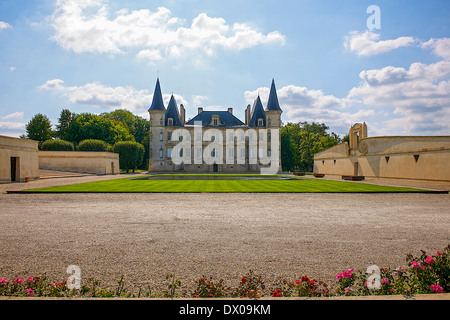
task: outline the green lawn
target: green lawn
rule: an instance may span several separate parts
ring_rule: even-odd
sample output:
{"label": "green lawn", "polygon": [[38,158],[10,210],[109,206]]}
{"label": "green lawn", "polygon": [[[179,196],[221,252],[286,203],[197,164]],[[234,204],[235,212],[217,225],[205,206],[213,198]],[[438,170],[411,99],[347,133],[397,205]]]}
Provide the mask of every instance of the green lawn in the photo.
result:
{"label": "green lawn", "polygon": [[320,192],[325,193],[343,192],[348,193],[363,193],[370,192],[374,193],[393,192],[428,192],[425,190],[397,187],[381,186],[365,183],[305,178],[289,180],[272,179],[242,180],[236,174],[236,180],[231,179],[223,180],[174,180],[175,175],[168,175],[173,180],[138,180],[131,178],[116,179],[70,185],[64,186],[25,190],[22,192],[29,192],[44,193],[48,192],[55,193],[88,193],[92,192],[101,193],[157,193],[161,192],[166,193],[183,193],[218,192],[259,193],[263,192],[274,193],[316,193]]}

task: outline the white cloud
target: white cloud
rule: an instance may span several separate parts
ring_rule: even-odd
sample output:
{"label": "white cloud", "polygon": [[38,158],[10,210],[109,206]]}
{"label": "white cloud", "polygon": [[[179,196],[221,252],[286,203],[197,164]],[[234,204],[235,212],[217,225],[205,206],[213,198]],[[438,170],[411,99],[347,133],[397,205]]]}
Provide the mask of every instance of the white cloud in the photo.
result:
{"label": "white cloud", "polygon": [[[49,80],[38,88],[42,89],[54,91],[62,94],[68,98],[70,102],[74,104],[90,106],[96,108],[101,108],[111,110],[120,108],[128,110],[136,114],[147,114],[147,111],[151,104],[153,95],[147,90],[138,90],[130,86],[125,86],[110,87],[97,83],[90,83],[80,86],[64,86],[64,81],[60,79]],[[182,104],[186,105],[187,101],[180,95],[173,94],[176,100],[178,105]],[[171,94],[163,94],[163,98],[166,108],[170,100]]]}
{"label": "white cloud", "polygon": [[[288,85],[277,90],[278,99],[283,112],[282,116],[285,122],[317,122],[324,123],[337,133],[343,135],[347,133],[349,127],[356,122],[366,121],[375,115],[374,110],[368,110],[364,109],[353,112],[349,108],[353,102],[349,99],[345,98],[339,98],[332,95],[325,95],[322,90],[315,90],[293,85]],[[270,89],[266,87],[262,87],[252,91],[246,91],[244,94],[246,100],[251,106],[259,94],[264,107],[267,105]]]}
{"label": "white cloud", "polygon": [[0,129],[3,130],[7,129],[8,130],[24,130],[25,128],[25,123],[12,122],[8,122],[0,121]]}
{"label": "white cloud", "polygon": [[90,83],[80,86],[64,86],[64,81],[60,79],[53,79],[40,86],[41,89],[56,91],[68,97],[69,101],[74,104],[86,105],[98,108],[114,109],[119,108],[124,108],[134,112],[142,112],[147,109],[151,103],[151,96],[148,90],[137,90],[129,86],[108,87],[98,83]]}
{"label": "white cloud", "polygon": [[15,119],[22,119],[24,115],[24,112],[16,112],[9,114],[5,116],[0,116],[0,119],[4,120]]}
{"label": "white cloud", "polygon": [[418,63],[412,63],[408,69],[390,66],[380,69],[367,70],[360,73],[362,83],[357,87],[352,88],[349,92],[348,99],[360,100],[363,104],[384,107],[393,107],[393,114],[397,117],[385,121],[385,125],[393,130],[408,134],[420,132],[430,134],[450,134],[450,80],[450,61],[440,61],[429,65]]}
{"label": "white cloud", "polygon": [[137,54],[137,58],[142,59],[148,60],[152,62],[153,61],[158,61],[162,59],[162,56],[160,50],[156,49],[144,49],[146,50],[142,50]]}
{"label": "white cloud", "polygon": [[5,22],[1,21],[0,22],[0,31],[7,29],[12,29],[12,26],[9,24]]}
{"label": "white cloud", "polygon": [[432,48],[434,53],[438,56],[442,57],[446,60],[450,60],[450,38],[441,38],[439,39],[430,39],[429,41],[422,43],[422,47],[425,48]]}
{"label": "white cloud", "polygon": [[387,40],[380,40],[380,35],[368,30],[364,32],[351,31],[349,35],[345,37],[344,46],[350,50],[356,52],[360,56],[368,56],[380,54],[385,53],[390,51],[401,47],[405,47],[413,45],[417,41],[411,37],[400,37],[395,39]]}
{"label": "white cloud", "polygon": [[207,96],[197,95],[193,95],[192,98],[193,103],[194,107],[196,107],[202,105],[204,101],[208,100],[208,98]]}
{"label": "white cloud", "polygon": [[57,0],[57,7],[50,20],[55,32],[53,39],[63,48],[78,53],[87,52],[121,54],[132,48],[140,49],[138,57],[152,61],[163,59],[163,53],[169,57],[176,58],[193,51],[198,52],[202,51],[208,55],[214,54],[217,47],[236,51],[267,43],[284,43],[285,37],[276,30],[266,35],[255,30],[245,24],[235,24],[231,26],[222,18],[210,17],[205,13],[201,13],[194,19],[189,27],[182,26],[183,20],[177,17],[172,17],[169,9],[160,6],[155,12],[146,9],[130,11],[126,9],[116,11],[113,19],[109,12],[107,0],[86,0],[82,1],[68,0]]}

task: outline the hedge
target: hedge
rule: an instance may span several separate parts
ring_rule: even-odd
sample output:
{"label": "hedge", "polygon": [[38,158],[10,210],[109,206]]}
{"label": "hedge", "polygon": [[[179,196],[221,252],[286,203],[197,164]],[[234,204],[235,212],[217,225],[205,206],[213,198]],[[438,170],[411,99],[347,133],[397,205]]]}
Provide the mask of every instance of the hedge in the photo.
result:
{"label": "hedge", "polygon": [[144,156],[145,150],[143,145],[137,142],[127,141],[121,141],[114,144],[113,149],[115,153],[119,153],[119,163],[120,169],[125,169],[128,174],[130,168],[133,170],[142,164]]}
{"label": "hedge", "polygon": [[107,152],[111,150],[111,145],[106,142],[102,140],[96,139],[85,139],[87,140],[82,140],[79,144],[77,148],[78,151],[90,151]]}
{"label": "hedge", "polygon": [[45,141],[44,141],[41,146],[41,150],[46,151],[74,151],[74,147],[72,143],[68,141],[59,139],[52,140],[54,139],[50,139]]}

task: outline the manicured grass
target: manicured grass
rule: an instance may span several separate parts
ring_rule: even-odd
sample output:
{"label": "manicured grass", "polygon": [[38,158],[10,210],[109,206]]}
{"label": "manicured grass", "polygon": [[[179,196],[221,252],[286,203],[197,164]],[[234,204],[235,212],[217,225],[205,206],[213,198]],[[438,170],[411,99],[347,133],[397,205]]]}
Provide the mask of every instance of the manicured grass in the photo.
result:
{"label": "manicured grass", "polygon": [[227,193],[231,192],[246,193],[333,193],[339,192],[348,193],[381,193],[404,192],[428,192],[425,190],[398,187],[382,186],[364,183],[306,178],[287,180],[267,180],[263,179],[255,180],[241,180],[236,174],[236,180],[139,180],[131,178],[116,179],[62,186],[27,190],[22,192],[51,193],[161,193],[213,193],[217,192]]}

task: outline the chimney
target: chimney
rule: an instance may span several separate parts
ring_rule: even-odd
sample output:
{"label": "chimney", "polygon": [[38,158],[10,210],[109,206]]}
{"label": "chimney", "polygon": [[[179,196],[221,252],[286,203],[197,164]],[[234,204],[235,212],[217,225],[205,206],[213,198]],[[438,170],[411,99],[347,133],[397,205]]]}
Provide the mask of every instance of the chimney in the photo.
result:
{"label": "chimney", "polygon": [[201,107],[199,107],[198,109],[198,113],[199,115],[202,111],[203,113],[203,108]]}
{"label": "chimney", "polygon": [[233,114],[233,108],[228,108],[228,112],[232,114]]}
{"label": "chimney", "polygon": [[251,108],[250,104],[249,104],[246,109],[245,112],[245,124],[248,125],[250,124],[250,108]]}
{"label": "chimney", "polygon": [[180,120],[183,126],[185,123],[185,110],[183,104],[180,104]]}

